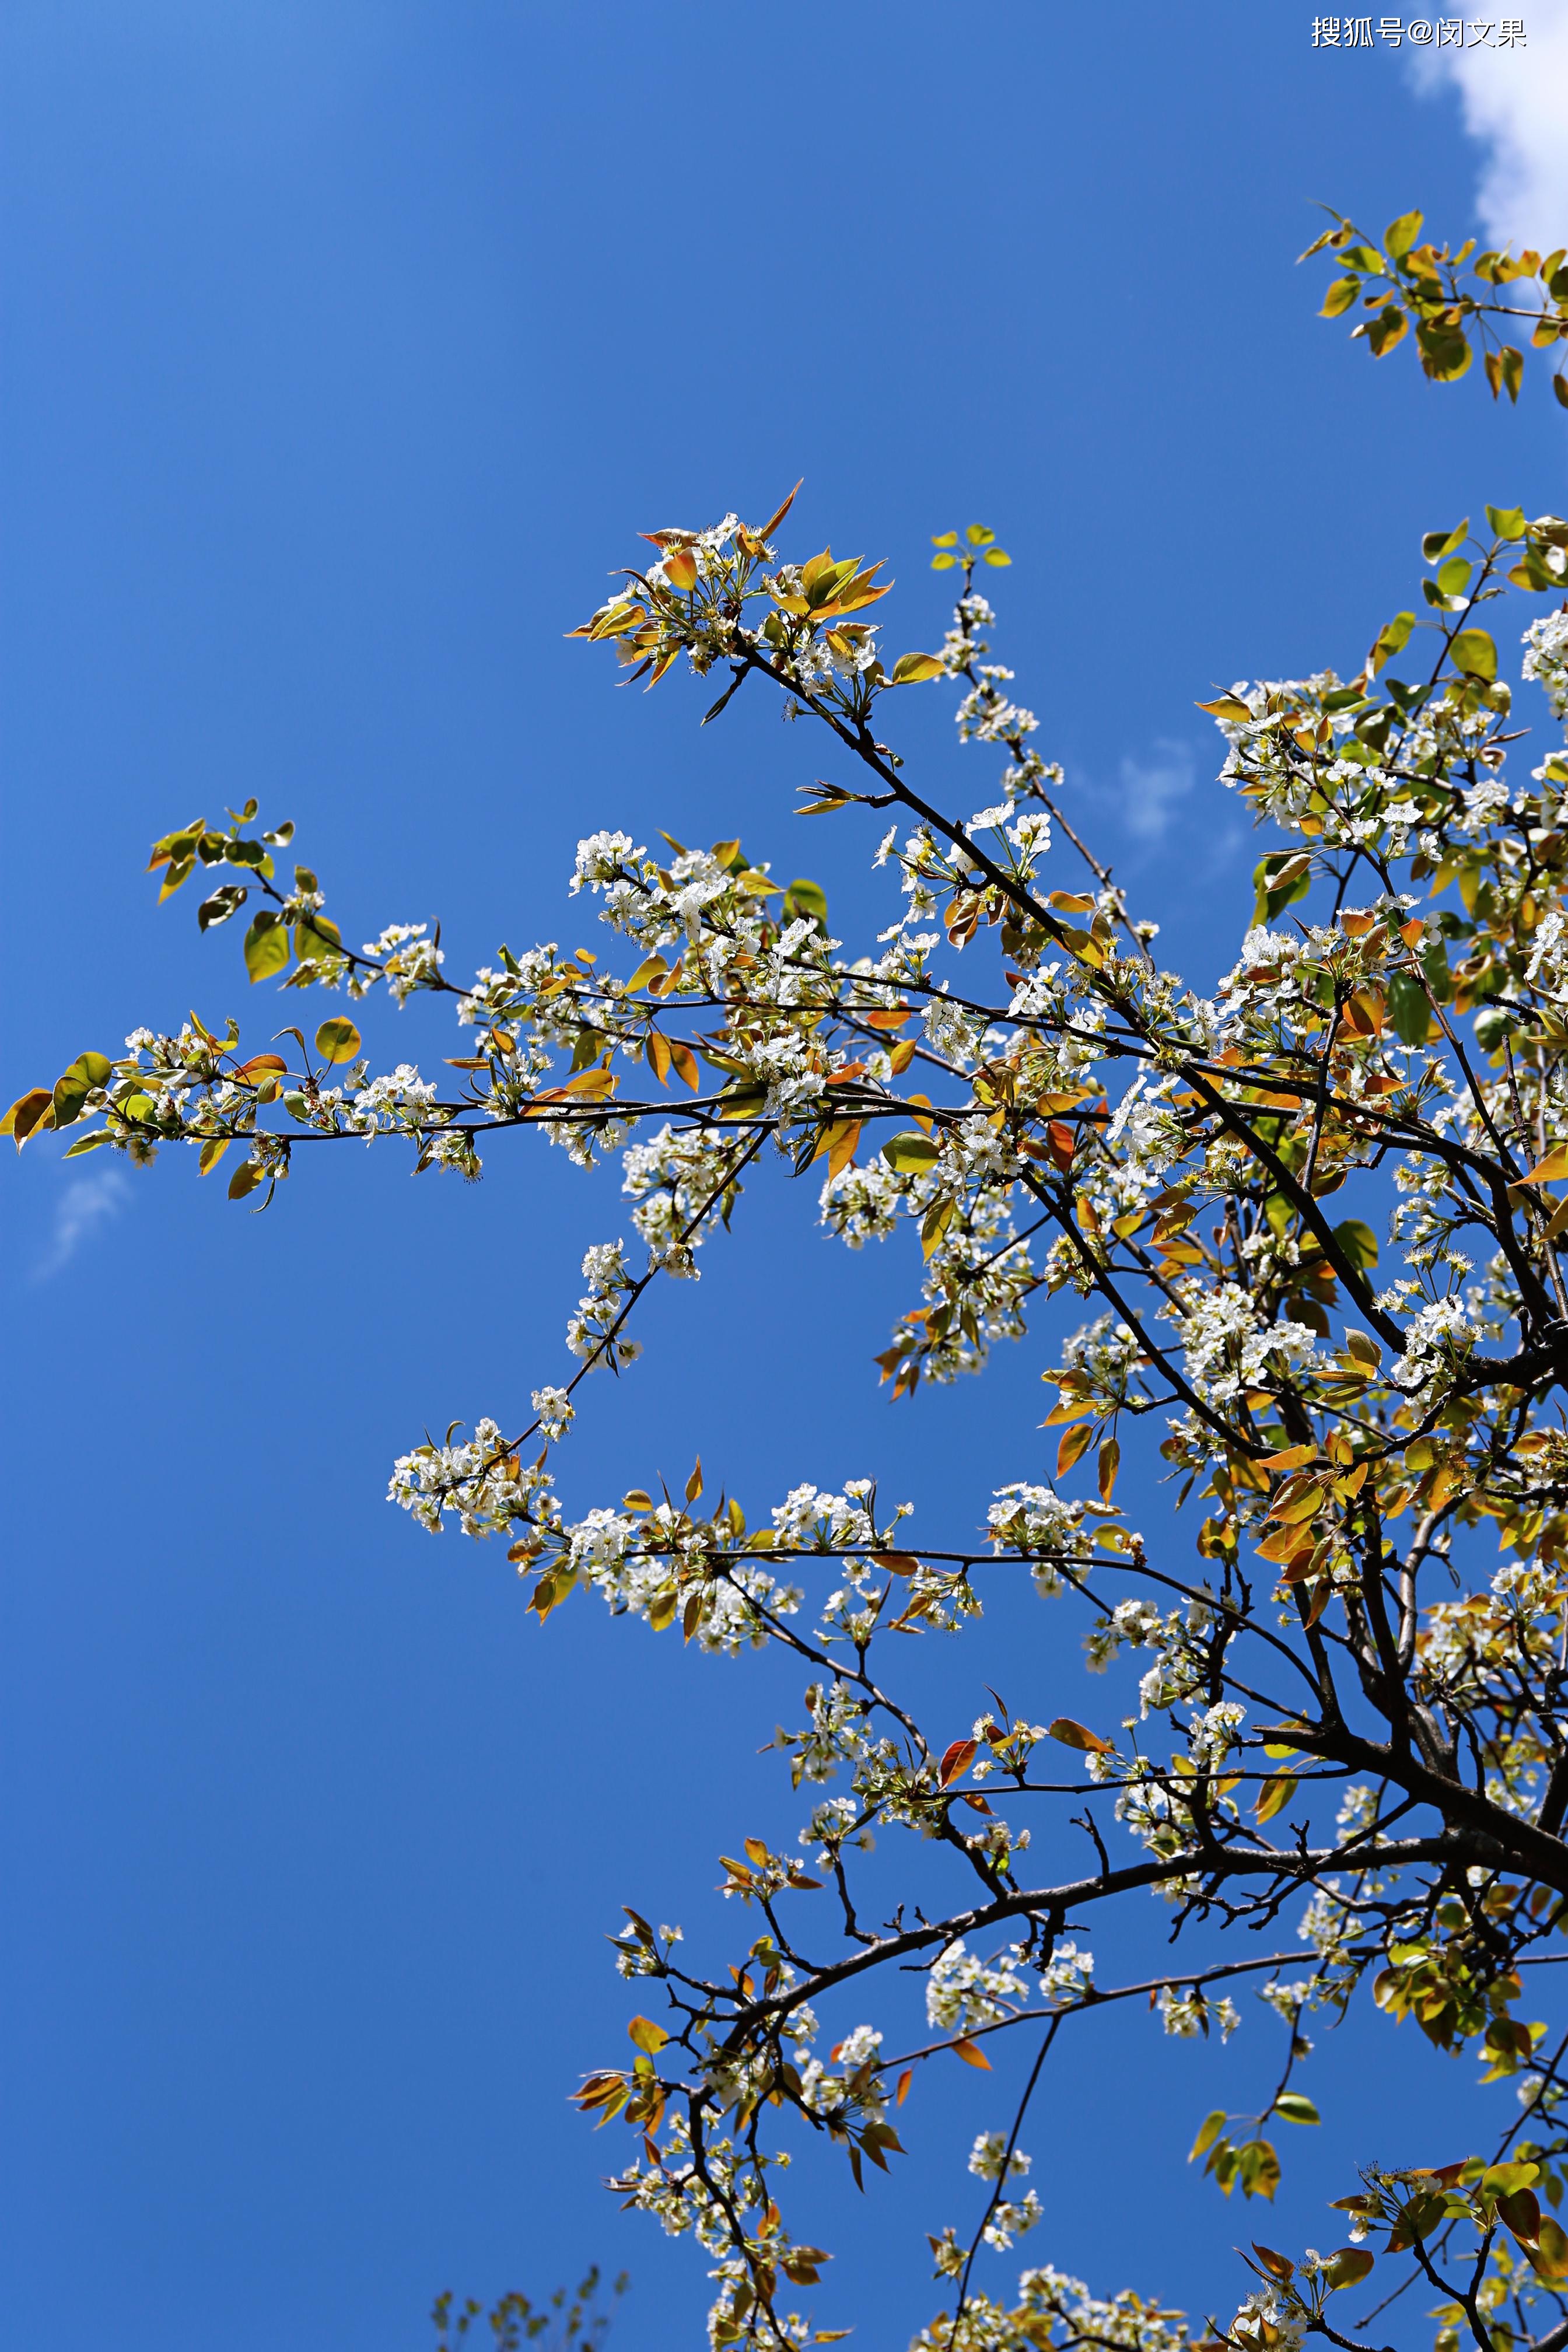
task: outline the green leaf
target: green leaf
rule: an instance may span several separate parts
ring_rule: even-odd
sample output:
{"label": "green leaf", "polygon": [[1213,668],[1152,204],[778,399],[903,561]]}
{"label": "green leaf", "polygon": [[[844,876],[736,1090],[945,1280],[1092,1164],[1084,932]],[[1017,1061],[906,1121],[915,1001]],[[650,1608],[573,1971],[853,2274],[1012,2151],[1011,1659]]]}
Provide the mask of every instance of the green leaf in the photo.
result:
{"label": "green leaf", "polygon": [[957,534],[954,530],[932,537],[931,542],[934,547],[946,550],[955,548],[957,544]]}
{"label": "green leaf", "polygon": [[1451,531],[1434,530],[1425,534],[1422,541],[1422,558],[1428,563],[1436,563],[1462,545],[1468,530],[1468,519],[1467,518]]}
{"label": "green leaf", "polygon": [[1388,983],[1386,992],[1388,1009],[1395,1033],[1403,1043],[1411,1047],[1425,1044],[1433,1026],[1433,1018],[1425,990],[1412,974],[1401,971],[1394,974]]}
{"label": "green leaf", "polygon": [[342,1016],[333,1016],[323,1022],[317,1030],[315,1042],[317,1050],[331,1064],[347,1063],[354,1059],[361,1050],[362,1042],[361,1034],[352,1020]]}
{"label": "green leaf", "polygon": [[986,550],[983,559],[986,564],[996,567],[1009,567],[1013,560],[1006,551],[997,547],[991,547]]}
{"label": "green leaf", "polygon": [[1317,2125],[1321,2123],[1321,2116],[1313,2103],[1302,2094],[1287,2091],[1279,2095],[1275,2103],[1273,2112],[1284,2120],[1301,2126]]}
{"label": "green leaf", "polygon": [[57,1081],[52,1091],[55,1127],[59,1128],[72,1123],[80,1116],[88,1093],[105,1084],[111,1074],[112,1066],[106,1056],[94,1053],[84,1053],[77,1057]]}
{"label": "green leaf", "polygon": [[1369,2275],[1374,2265],[1374,2255],[1363,2247],[1347,2247],[1337,2251],[1323,2261],[1322,2273],[1331,2290],[1338,2291],[1358,2284]]}
{"label": "green leaf", "polygon": [[110,1139],[108,1129],[100,1129],[92,1131],[75,1141],[62,1156],[68,1160],[87,1153]]}
{"label": "green leaf", "polygon": [[1211,2147],[1223,2130],[1227,2119],[1226,2110],[1215,2110],[1206,2117],[1199,2131],[1189,2155],[1188,2161],[1194,2161]]}
{"label": "green leaf", "polygon": [[931,681],[944,675],[944,667],[940,657],[934,655],[921,652],[912,652],[898,657],[891,674],[891,683],[897,685]]}
{"label": "green leaf", "polygon": [[1319,316],[1331,320],[1343,314],[1354,303],[1360,289],[1360,279],[1353,276],[1346,276],[1336,279],[1330,285]]}
{"label": "green leaf", "polygon": [[1568,408],[1568,373],[1560,373],[1552,378],[1552,387],[1555,397],[1564,408]]}
{"label": "green leaf", "polygon": [[1377,1264],[1378,1257],[1378,1244],[1373,1231],[1363,1221],[1352,1218],[1342,1221],[1334,1227],[1334,1236],[1344,1254],[1363,1272]]}
{"label": "green leaf", "polygon": [[342,937],[337,926],[320,913],[311,916],[310,926],[300,922],[294,927],[293,937],[295,953],[300,962],[333,962],[342,951]]}
{"label": "green leaf", "polygon": [[966,528],[964,536],[969,544],[973,547],[983,547],[992,542],[995,534],[986,527],[972,524]]}
{"label": "green leaf", "polygon": [[1384,251],[1395,261],[1402,260],[1417,241],[1423,224],[1424,215],[1418,208],[1400,216],[1389,226],[1384,236]]}
{"label": "green leaf", "polygon": [[227,1197],[233,1201],[241,1200],[259,1186],[263,1180],[263,1172],[247,1158],[234,1173],[227,1189]]}
{"label": "green leaf", "polygon": [[1415,614],[1402,611],[1381,628],[1368,661],[1373,674],[1376,676],[1391,658],[1402,650],[1408,640],[1415,625]]}
{"label": "green leaf", "polygon": [[805,877],[795,877],[785,889],[781,906],[781,917],[785,924],[805,917],[811,919],[826,932],[827,926],[827,904],[825,893],[819,885]]}
{"label": "green leaf", "polygon": [[919,1175],[929,1170],[940,1156],[937,1142],[919,1133],[900,1133],[888,1139],[882,1146],[882,1158],[897,1172]]}
{"label": "green leaf", "polygon": [[289,963],[289,934],[279,915],[270,910],[263,910],[254,918],[245,936],[243,952],[251,984],[281,972]]}
{"label": "green leaf", "polygon": [[1488,683],[1494,681],[1497,676],[1498,657],[1494,641],[1486,631],[1477,628],[1468,628],[1458,633],[1449,646],[1450,656],[1456,668],[1465,675],[1479,677]]}
{"label": "green leaf", "polygon": [[1494,533],[1500,539],[1510,541],[1524,539],[1528,528],[1526,519],[1521,509],[1506,509],[1488,505],[1486,510],[1489,522]]}

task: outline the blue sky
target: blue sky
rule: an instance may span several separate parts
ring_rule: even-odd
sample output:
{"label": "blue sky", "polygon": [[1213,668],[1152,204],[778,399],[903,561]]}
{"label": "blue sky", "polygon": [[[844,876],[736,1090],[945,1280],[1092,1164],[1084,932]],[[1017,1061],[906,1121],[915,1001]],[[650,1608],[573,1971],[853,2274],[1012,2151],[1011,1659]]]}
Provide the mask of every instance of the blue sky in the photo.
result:
{"label": "blue sky", "polygon": [[[1081,813],[1195,977],[1228,963],[1255,853],[1210,779],[1217,761],[1194,699],[1235,677],[1351,663],[1413,585],[1420,531],[1493,503],[1563,508],[1563,429],[1537,392],[1499,414],[1475,384],[1442,395],[1314,320],[1320,278],[1291,268],[1322,196],[1377,226],[1418,201],[1441,231],[1555,205],[1537,241],[1568,241],[1552,92],[1562,93],[1562,2],[1536,13],[1537,51],[1418,91],[1403,56],[1313,53],[1305,9],[1002,1],[972,17],[919,0],[803,16],[701,0],[584,5],[14,0],[5,20],[4,216],[10,310],[5,401],[5,1098],[140,1023],[282,1017],[244,985],[232,934],[199,941],[186,898],[157,913],[142,869],[153,835],[253,794],[298,830],[348,936],[438,916],[455,970],[537,938],[593,941],[563,887],[576,837],[601,824],[720,838],[826,882],[840,930],[889,919],[851,820],[792,830],[791,793],[820,754],[746,698],[704,734],[689,687],[617,695],[603,659],[563,640],[646,528],[767,510],[800,475],[800,545],[890,556],[901,641],[931,641],[942,623],[929,534],[979,518],[1011,548],[999,639]],[[620,2046],[627,2002],[603,1946],[623,1899],[702,1935],[719,1849],[788,1817],[776,1769],[753,1753],[792,1694],[767,1665],[705,1664],[576,1602],[539,1633],[499,1556],[418,1535],[381,1501],[389,1461],[430,1423],[511,1409],[558,1368],[583,1246],[620,1229],[615,1187],[517,1138],[475,1190],[339,1154],[254,1219],[165,1159],[150,1174],[63,1168],[47,1141],[4,1169],[10,1521],[5,1575],[2,2306],[14,2336],[70,2352],[392,2352],[441,2287],[545,2290],[594,2258],[633,2273],[625,2345],[683,2342],[705,2302],[700,2267],[603,2196],[609,2157],[563,2105],[578,2074]],[[814,1193],[764,1182],[697,1285],[654,1305],[644,1365],[591,1400],[561,1465],[574,1506],[688,1466],[694,1453],[749,1500],[872,1470],[919,1504],[917,1527],[971,1526],[1001,1479],[1039,1474],[1039,1333],[977,1385],[888,1409],[869,1360],[913,1287],[907,1264],[843,1254],[814,1230]],[[1052,2213],[1028,2254],[1200,2305],[1232,2288],[1233,2215],[1179,2161],[1205,2107],[1258,2099],[1276,2046],[1254,2018],[1211,2074],[1191,2049],[1109,2029],[1067,2053],[1033,2144]],[[841,2252],[831,2310],[893,2345],[934,2307],[922,2231],[966,2211],[961,2150],[992,2115],[968,2083],[933,2090],[900,2179],[820,2226]],[[1458,2127],[1461,2077],[1388,2029],[1325,2048],[1277,2229],[1311,2239],[1352,2157]],[[1037,1616],[1002,1613],[977,1654],[922,1657],[965,1720],[988,1657],[1065,1705],[1076,1670]],[[907,739],[944,791],[986,793],[932,703]],[[379,1061],[446,1050],[419,1010],[366,1024]]]}

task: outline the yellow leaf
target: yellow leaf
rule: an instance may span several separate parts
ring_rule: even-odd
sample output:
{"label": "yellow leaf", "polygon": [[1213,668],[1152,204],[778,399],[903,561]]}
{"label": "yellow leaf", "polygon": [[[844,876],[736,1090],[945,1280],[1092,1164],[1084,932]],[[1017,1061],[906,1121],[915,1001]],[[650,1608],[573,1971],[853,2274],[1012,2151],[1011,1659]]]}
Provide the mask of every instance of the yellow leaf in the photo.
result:
{"label": "yellow leaf", "polygon": [[965,2063],[984,2071],[991,2071],[991,2063],[974,2042],[967,2037],[961,2037],[949,2045]]}
{"label": "yellow leaf", "polygon": [[1568,1177],[1568,1147],[1560,1145],[1550,1150],[1542,1160],[1530,1170],[1514,1189],[1547,1183]]}
{"label": "yellow leaf", "polygon": [[351,1062],[360,1052],[362,1044],[361,1034],[352,1021],[342,1016],[334,1016],[321,1023],[316,1034],[316,1048],[330,1065]]}
{"label": "yellow leaf", "polygon": [[1289,1771],[1272,1775],[1261,1787],[1255,1809],[1256,1819],[1261,1823],[1272,1818],[1289,1802],[1296,1785],[1296,1776]]}
{"label": "yellow leaf", "polygon": [[898,658],[891,675],[891,683],[897,685],[908,683],[929,682],[944,675],[944,667],[940,657],[932,654],[911,652]]}
{"label": "yellow leaf", "polygon": [[1250,721],[1254,715],[1249,707],[1234,696],[1226,695],[1206,702],[1198,702],[1195,707],[1216,718],[1237,723]]}
{"label": "yellow leaf", "polygon": [[657,2055],[669,2039],[668,2032],[652,2021],[638,2015],[631,2021],[627,2027],[628,2035],[636,2046],[651,2056]]}

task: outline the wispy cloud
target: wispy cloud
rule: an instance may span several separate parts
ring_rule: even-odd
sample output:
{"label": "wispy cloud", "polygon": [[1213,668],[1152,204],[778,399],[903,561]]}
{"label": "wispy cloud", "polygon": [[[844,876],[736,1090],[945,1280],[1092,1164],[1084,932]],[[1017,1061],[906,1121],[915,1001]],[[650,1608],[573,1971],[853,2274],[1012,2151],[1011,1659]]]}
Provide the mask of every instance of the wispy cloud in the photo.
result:
{"label": "wispy cloud", "polygon": [[1170,739],[1157,739],[1149,758],[1124,757],[1121,763],[1123,823],[1132,840],[1142,847],[1152,848],[1163,841],[1181,806],[1196,782],[1195,759],[1190,746]]}
{"label": "wispy cloud", "polygon": [[131,1191],[125,1176],[113,1169],[78,1176],[68,1182],[57,1206],[53,1230],[47,1248],[33,1268],[33,1280],[42,1282],[58,1275],[93,1234],[121,1213]]}
{"label": "wispy cloud", "polygon": [[1457,89],[1467,129],[1488,150],[1478,193],[1479,212],[1488,236],[1498,244],[1530,245],[1543,252],[1568,243],[1568,0],[1531,0],[1521,12],[1527,45],[1524,48],[1447,47],[1415,53],[1415,71],[1418,86],[1427,90]]}

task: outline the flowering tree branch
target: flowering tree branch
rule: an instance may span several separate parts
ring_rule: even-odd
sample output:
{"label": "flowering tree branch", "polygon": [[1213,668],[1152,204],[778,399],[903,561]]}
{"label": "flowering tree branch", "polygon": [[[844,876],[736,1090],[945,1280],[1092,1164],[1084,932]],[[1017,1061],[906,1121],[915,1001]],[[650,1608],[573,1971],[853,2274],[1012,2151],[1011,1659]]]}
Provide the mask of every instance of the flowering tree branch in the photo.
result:
{"label": "flowering tree branch", "polygon": [[[1308,2021],[1364,2000],[1524,2094],[1491,2158],[1363,2175],[1342,2249],[1296,2259],[1257,2246],[1257,2290],[1205,2340],[1245,2352],[1350,2341],[1328,2314],[1379,2258],[1443,2291],[1439,2352],[1567,2341],[1568,2238],[1551,2212],[1568,2177],[1562,2032],[1516,2013],[1568,1954],[1568,1295],[1558,1256],[1568,1185],[1568,747],[1523,773],[1494,610],[1510,593],[1558,602],[1523,627],[1521,679],[1568,717],[1568,521],[1500,507],[1423,541],[1421,592],[1345,673],[1237,683],[1203,702],[1223,738],[1222,783],[1269,830],[1231,970],[1194,988],[1157,965],[1157,924],[1115,883],[990,646],[995,615],[977,583],[1010,560],[982,526],[934,542],[958,593],[942,647],[889,657],[878,644],[881,564],[777,551],[794,497],[764,524],[649,533],[656,551],[575,634],[653,685],[678,664],[728,679],[709,720],[751,688],[819,729],[842,774],[812,783],[805,814],[892,813],[874,862],[897,872],[900,902],[874,942],[847,953],[816,884],[780,881],[736,839],[655,854],[617,831],[583,840],[571,888],[595,901],[626,968],[549,942],[449,979],[437,929],[397,921],[350,950],[310,868],[278,878],[289,826],[257,833],[255,804],[154,845],[165,898],[202,868],[231,872],[199,908],[204,930],[260,898],[243,940],[251,982],[449,1002],[463,1034],[440,1087],[404,1062],[376,1075],[348,1013],[242,1048],[237,1024],[134,1030],[118,1057],[88,1051],[6,1116],[14,1138],[81,1127],[68,1151],[191,1146],[204,1175],[234,1150],[230,1198],[270,1201],[307,1145],[403,1142],[416,1165],[476,1178],[490,1141],[535,1127],[584,1167],[618,1149],[632,1233],[590,1246],[565,1346],[575,1368],[510,1414],[405,1453],[389,1491],[426,1528],[500,1538],[541,1622],[581,1591],[718,1656],[774,1647],[810,1675],[797,1717],[774,1738],[805,1804],[792,1849],[748,1834],[721,1862],[743,1926],[734,1952],[687,1968],[680,1933],[628,1910],[616,1959],[665,2009],[630,2021],[631,2058],[585,2077],[582,2109],[636,2135],[615,2186],[709,2257],[715,2347],[792,2347],[837,2336],[798,2307],[828,2260],[784,2219],[778,2137],[839,2149],[858,2183],[901,2153],[895,2118],[927,2065],[955,2056],[985,2078],[1022,2032],[1027,2054],[1005,2127],[981,2131],[968,2162],[985,2191],[973,2227],[930,2237],[947,2305],[919,2341],[952,2352],[1091,2345],[1182,2352],[1186,2320],[1127,2291],[1106,2301],[1049,2266],[1025,2272],[1013,2302],[985,2291],[984,2266],[1043,2217],[1018,2138],[1065,2021],[1140,1994],[1174,2034],[1231,2033],[1251,1980],[1285,2037],[1256,2114],[1208,2116],[1193,2150],[1224,2194],[1269,2200],[1281,2176],[1275,2126],[1310,2124]],[[1089,1312],[1047,1364],[1057,1448],[930,1547],[868,1476],[831,1494],[802,1481],[760,1514],[692,1474],[678,1496],[652,1482],[569,1517],[552,1467],[588,1371],[634,1360],[633,1315],[656,1278],[696,1279],[701,1252],[769,1161],[813,1185],[822,1224],[850,1246],[904,1235],[919,1291],[877,1361],[895,1399],[970,1372],[1068,1294]],[[961,1634],[1001,1580],[1081,1615],[1100,1724],[1032,1720],[958,1681],[941,1725],[897,1689],[899,1639]],[[1410,215],[1374,250],[1344,221],[1324,239],[1361,290],[1414,321],[1429,374],[1462,373],[1451,341],[1514,307],[1468,290]],[[889,698],[930,684],[954,693],[959,740],[1001,766],[973,814],[894,749]],[[1099,1988],[1084,1921],[1156,1895],[1164,1938],[1135,1984]],[[1117,1495],[1122,1452],[1154,1418],[1176,1499],[1156,1539],[1131,1527]],[[1483,289],[1540,280],[1538,344],[1568,320],[1561,255],[1476,260]],[[864,1852],[902,1833],[899,1901],[873,1923]],[[1305,1956],[1234,1957],[1236,1934],[1285,1922]]]}

